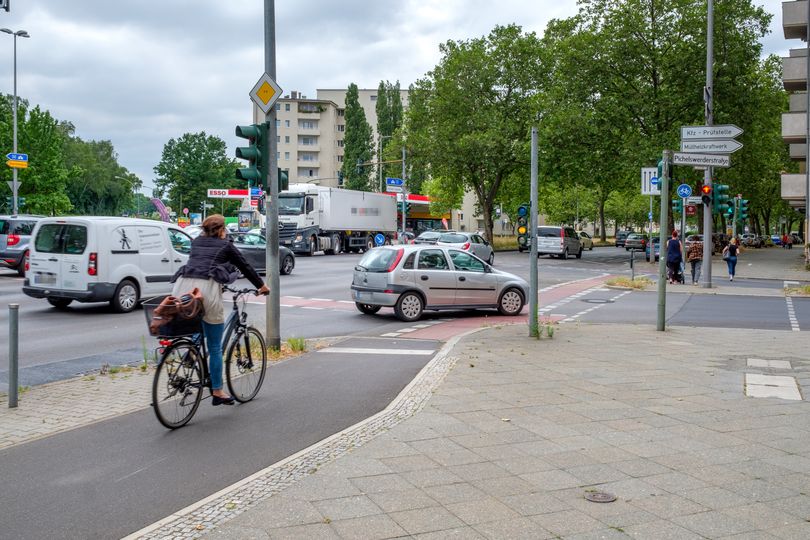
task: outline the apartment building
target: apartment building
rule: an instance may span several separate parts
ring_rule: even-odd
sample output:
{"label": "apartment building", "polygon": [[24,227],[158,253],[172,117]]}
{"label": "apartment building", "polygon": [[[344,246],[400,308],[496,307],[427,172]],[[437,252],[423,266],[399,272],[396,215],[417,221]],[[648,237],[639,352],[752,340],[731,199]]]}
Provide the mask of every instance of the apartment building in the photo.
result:
{"label": "apartment building", "polygon": [[[806,44],[800,48],[791,49],[788,57],[783,58],[783,83],[786,90],[790,92],[789,111],[782,116],[782,139],[790,145],[790,157],[800,163],[800,172],[796,174],[783,174],[781,178],[781,195],[792,207],[800,209],[807,207],[807,125],[808,118],[807,101],[808,80],[807,59],[807,48]],[[805,41],[807,37],[808,0],[782,2],[784,35],[786,39],[796,39]],[[810,220],[805,220],[806,226]]]}

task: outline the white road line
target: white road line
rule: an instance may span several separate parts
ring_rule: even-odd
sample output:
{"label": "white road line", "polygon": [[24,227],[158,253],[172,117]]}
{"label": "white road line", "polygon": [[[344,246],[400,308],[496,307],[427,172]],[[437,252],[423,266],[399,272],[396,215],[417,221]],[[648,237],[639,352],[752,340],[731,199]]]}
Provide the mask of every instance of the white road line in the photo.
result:
{"label": "white road line", "polygon": [[791,327],[792,330],[797,332],[800,331],[799,323],[796,317],[792,297],[785,297],[786,301],[789,321],[790,321]]}
{"label": "white road line", "polygon": [[280,307],[294,307],[294,305],[286,304],[280,304]]}
{"label": "white road line", "polygon": [[304,299],[304,297],[299,296],[285,295],[286,298],[300,299]]}
{"label": "white road line", "polygon": [[325,310],[325,308],[319,307],[303,306],[302,309],[313,310]]}
{"label": "white road line", "polygon": [[353,301],[341,300],[336,301],[339,303],[354,304],[355,302]]}
{"label": "white road line", "polygon": [[412,356],[425,355],[425,356],[434,354],[436,350],[410,349],[371,348],[336,347],[331,347],[316,351],[320,353],[357,354],[391,355],[405,355]]}
{"label": "white road line", "polygon": [[401,334],[398,332],[392,332],[390,333],[386,333],[381,335],[381,337],[399,337]]}
{"label": "white road line", "polygon": [[329,302],[333,301],[332,299],[318,298],[311,298],[308,300],[315,301],[325,301]]}
{"label": "white road line", "polygon": [[397,332],[404,333],[408,333],[413,332],[418,330],[418,328],[403,328],[405,329],[401,329]]}

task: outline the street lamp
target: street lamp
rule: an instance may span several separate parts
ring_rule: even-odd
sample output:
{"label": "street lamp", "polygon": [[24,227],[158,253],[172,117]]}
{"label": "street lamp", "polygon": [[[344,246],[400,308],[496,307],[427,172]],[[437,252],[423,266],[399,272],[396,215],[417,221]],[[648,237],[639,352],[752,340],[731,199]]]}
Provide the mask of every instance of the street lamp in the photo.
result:
{"label": "street lamp", "polygon": [[379,176],[379,192],[384,192],[383,187],[382,154],[382,143],[384,139],[391,138],[394,136],[390,135],[386,136],[384,135],[379,137],[378,142],[378,151],[377,156]]}
{"label": "street lamp", "polygon": [[[13,42],[13,153],[17,153],[17,97],[16,40],[17,37],[27,38],[31,36],[24,30],[19,30],[15,32],[7,28],[2,28],[0,31],[12,35],[14,39]],[[12,185],[12,195],[13,205],[12,212],[15,216],[18,212],[18,194],[17,167],[12,169],[13,176]]]}

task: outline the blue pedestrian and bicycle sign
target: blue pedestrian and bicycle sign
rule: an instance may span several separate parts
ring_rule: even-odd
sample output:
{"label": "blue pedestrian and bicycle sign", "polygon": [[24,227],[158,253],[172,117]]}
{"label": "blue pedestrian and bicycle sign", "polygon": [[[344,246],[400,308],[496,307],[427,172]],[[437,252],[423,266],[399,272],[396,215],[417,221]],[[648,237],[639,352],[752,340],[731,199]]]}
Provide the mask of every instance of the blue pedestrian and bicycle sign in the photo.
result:
{"label": "blue pedestrian and bicycle sign", "polygon": [[692,187],[686,184],[682,184],[678,186],[677,191],[678,196],[682,198],[687,198],[691,196],[692,194]]}
{"label": "blue pedestrian and bicycle sign", "polygon": [[23,161],[27,162],[28,160],[28,156],[27,154],[19,153],[10,153],[6,154],[7,159],[14,161]]}
{"label": "blue pedestrian and bicycle sign", "polygon": [[385,240],[385,236],[381,233],[377,233],[374,237],[374,241],[377,246],[380,246],[384,244]]}
{"label": "blue pedestrian and bicycle sign", "polygon": [[654,186],[658,186],[660,182],[658,177],[652,177],[650,180],[650,184]]}
{"label": "blue pedestrian and bicycle sign", "polygon": [[404,183],[403,179],[399,178],[393,178],[387,177],[386,180],[386,184],[390,186],[402,186],[405,184]]}

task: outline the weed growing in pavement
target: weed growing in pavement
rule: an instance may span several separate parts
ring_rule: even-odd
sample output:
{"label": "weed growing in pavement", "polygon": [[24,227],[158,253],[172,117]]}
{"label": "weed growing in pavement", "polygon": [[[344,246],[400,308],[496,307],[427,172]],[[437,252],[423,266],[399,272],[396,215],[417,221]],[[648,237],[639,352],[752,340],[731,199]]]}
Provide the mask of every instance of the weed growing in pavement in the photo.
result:
{"label": "weed growing in pavement", "polygon": [[653,283],[650,279],[643,277],[638,277],[634,280],[623,276],[609,279],[605,282],[607,286],[626,288],[642,290]]}
{"label": "weed growing in pavement", "polygon": [[785,296],[810,296],[810,285],[804,285],[806,286],[794,287],[785,287]]}
{"label": "weed growing in pavement", "polygon": [[306,349],[306,343],[305,338],[301,337],[292,337],[287,339],[287,343],[293,352],[304,352]]}
{"label": "weed growing in pavement", "polygon": [[87,381],[94,381],[96,377],[94,376],[96,375],[89,375],[87,376],[82,378],[82,380]]}
{"label": "weed growing in pavement", "polygon": [[545,324],[544,327],[548,338],[553,339],[555,331],[555,328],[553,324]]}
{"label": "weed growing in pavement", "polygon": [[22,395],[31,390],[31,387],[29,386],[24,386],[20,385],[19,387],[18,385],[18,394],[21,395]]}

